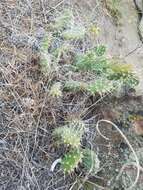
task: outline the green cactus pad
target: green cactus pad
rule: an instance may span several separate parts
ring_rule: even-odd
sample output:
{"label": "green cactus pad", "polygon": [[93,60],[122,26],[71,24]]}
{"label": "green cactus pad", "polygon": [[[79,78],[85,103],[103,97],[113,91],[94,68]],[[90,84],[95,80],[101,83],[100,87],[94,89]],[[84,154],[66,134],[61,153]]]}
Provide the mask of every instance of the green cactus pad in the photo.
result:
{"label": "green cactus pad", "polygon": [[57,98],[62,96],[62,92],[61,87],[62,86],[60,82],[55,82],[57,83],[53,84],[50,90],[49,94],[53,97],[57,97]]}
{"label": "green cactus pad", "polygon": [[57,128],[54,132],[54,134],[61,138],[61,141],[65,144],[69,145],[73,147],[79,147],[81,143],[80,142],[84,131],[81,129],[76,128],[78,129],[74,128],[76,127],[71,126],[67,127],[69,126],[65,126]]}
{"label": "green cactus pad", "polygon": [[46,34],[41,43],[41,49],[40,47],[41,52],[47,52],[51,44],[51,39],[52,41],[50,34],[49,36],[47,35]]}
{"label": "green cactus pad", "polygon": [[67,9],[63,11],[63,13],[62,11],[60,15],[56,17],[54,26],[53,27],[54,29],[61,30],[67,28],[69,25],[70,27],[73,21],[73,12],[69,9]]}
{"label": "green cactus pad", "polygon": [[66,173],[70,173],[74,171],[74,169],[78,167],[78,164],[82,161],[83,155],[81,151],[77,149],[78,150],[74,150],[66,154],[65,155],[61,162],[61,166],[62,170]]}
{"label": "green cactus pad", "polygon": [[87,72],[88,71],[93,72],[99,74],[105,72],[106,69],[108,65],[107,59],[101,56],[97,56],[95,52],[91,50],[92,51],[87,52],[86,54],[78,55],[76,61],[75,65],[77,70],[79,71],[83,71]]}
{"label": "green cactus pad", "polygon": [[95,48],[95,52],[97,56],[103,56],[104,55],[106,51],[106,47],[104,45],[100,45]]}
{"label": "green cactus pad", "polygon": [[65,84],[64,89],[67,90],[71,90],[77,92],[77,91],[86,90],[87,86],[88,85],[84,82],[76,81],[70,80],[72,81],[67,81]]}
{"label": "green cactus pad", "polygon": [[85,35],[85,28],[83,27],[79,27],[75,26],[71,29],[69,29],[63,32],[63,34],[62,34],[65,39],[70,40],[76,40],[83,39]]}
{"label": "green cactus pad", "polygon": [[103,78],[99,78],[101,79],[97,79],[94,83],[93,81],[89,86],[87,90],[92,94],[97,94],[95,93],[104,94],[110,92],[114,89],[114,84],[113,82]]}
{"label": "green cactus pad", "polygon": [[110,80],[118,81],[121,83],[119,84],[124,84],[133,88],[138,85],[139,82],[137,76],[136,77],[133,71],[132,65],[130,64],[117,63],[118,60],[113,60],[113,63],[110,64],[109,67],[107,74],[108,76],[106,77]]}
{"label": "green cactus pad", "polygon": [[79,130],[79,131],[83,132],[84,128],[85,128],[85,124],[82,120],[78,119],[74,119],[69,123],[70,127],[72,127]]}
{"label": "green cactus pad", "polygon": [[52,72],[51,62],[51,58],[49,54],[45,54],[47,55],[43,54],[42,58],[41,56],[40,65],[42,73],[47,75],[48,74]]}
{"label": "green cactus pad", "polygon": [[83,152],[83,157],[82,161],[83,165],[84,166],[86,170],[90,171],[90,173],[95,174],[98,172],[100,164],[100,162],[95,152],[89,149],[84,149]]}

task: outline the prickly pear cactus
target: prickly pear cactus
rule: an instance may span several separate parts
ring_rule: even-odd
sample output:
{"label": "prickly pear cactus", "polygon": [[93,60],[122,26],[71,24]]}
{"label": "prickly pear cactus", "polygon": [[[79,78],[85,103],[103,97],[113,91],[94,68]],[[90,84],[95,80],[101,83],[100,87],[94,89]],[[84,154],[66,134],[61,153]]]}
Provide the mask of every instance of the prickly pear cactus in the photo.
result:
{"label": "prickly pear cactus", "polygon": [[67,145],[69,145],[73,147],[77,147],[76,148],[80,146],[81,143],[80,142],[82,138],[83,132],[83,130],[79,130],[77,127],[77,129],[71,126],[70,127],[66,126],[62,126],[64,127],[60,127],[55,130],[54,133],[56,135],[60,138],[61,142]]}
{"label": "prickly pear cactus", "polygon": [[43,39],[41,43],[41,49],[40,47],[41,53],[47,53],[48,52],[48,48],[49,48],[51,44],[51,40],[53,40],[51,38],[53,37],[49,36],[46,35]]}
{"label": "prickly pear cactus", "polygon": [[61,84],[62,83],[58,82],[54,84],[53,84],[50,90],[50,93],[49,94],[53,97],[57,97],[57,98],[62,96]]}
{"label": "prickly pear cactus", "polygon": [[101,46],[97,46],[95,49],[95,52],[97,56],[103,56],[106,51],[106,47],[103,45],[99,45]]}
{"label": "prickly pear cactus", "polygon": [[69,123],[70,127],[72,127],[79,130],[79,131],[83,132],[85,127],[85,124],[82,120],[78,119],[74,119],[70,121],[72,122]]}
{"label": "prickly pear cactus", "polygon": [[73,172],[75,168],[77,168],[79,163],[82,162],[83,155],[82,151],[81,151],[77,149],[75,150],[74,150],[66,154],[65,155],[61,162],[61,167],[65,173],[69,173]]}
{"label": "prickly pear cactus", "polygon": [[93,72],[97,74],[99,74],[105,72],[105,71],[107,67],[108,63],[105,57],[101,56],[103,52],[102,53],[103,49],[101,52],[101,48],[100,50],[96,48],[95,50],[91,50],[84,54],[80,55],[77,56],[75,64],[75,67],[77,71]]}
{"label": "prickly pear cactus", "polygon": [[70,90],[77,92],[77,91],[86,90],[87,86],[88,85],[84,82],[76,81],[70,80],[72,81],[67,81],[65,84],[64,89],[69,91]]}
{"label": "prickly pear cactus", "polygon": [[86,170],[88,170],[91,174],[95,174],[99,171],[100,163],[100,162],[95,152],[89,149],[84,149],[83,152],[83,157],[82,162]]}
{"label": "prickly pear cactus", "polygon": [[41,72],[45,75],[50,74],[48,73],[52,72],[51,58],[49,54],[43,54],[41,57],[40,62]]}
{"label": "prickly pear cactus", "polygon": [[136,87],[134,86],[138,85],[138,79],[136,75],[134,74],[132,65],[130,64],[122,63],[122,60],[118,59],[112,59],[112,61],[110,65],[109,66],[107,74],[108,75],[108,79],[111,80],[118,81],[122,84],[123,83],[132,87]]}
{"label": "prickly pear cactus", "polygon": [[98,79],[94,82],[89,85],[88,90],[89,93],[94,94],[98,93],[102,95],[103,94],[108,93],[112,91],[113,91],[114,87],[114,83],[113,82],[103,78],[99,79]]}
{"label": "prickly pear cactus", "polygon": [[84,27],[82,27],[74,26],[74,27],[63,32],[63,35],[64,39],[69,40],[74,40],[83,39],[85,35],[86,31]]}
{"label": "prickly pear cactus", "polygon": [[73,12],[71,10],[67,9],[63,11],[60,15],[56,17],[54,27],[53,25],[53,29],[62,30],[69,27],[69,25],[70,27],[73,21]]}

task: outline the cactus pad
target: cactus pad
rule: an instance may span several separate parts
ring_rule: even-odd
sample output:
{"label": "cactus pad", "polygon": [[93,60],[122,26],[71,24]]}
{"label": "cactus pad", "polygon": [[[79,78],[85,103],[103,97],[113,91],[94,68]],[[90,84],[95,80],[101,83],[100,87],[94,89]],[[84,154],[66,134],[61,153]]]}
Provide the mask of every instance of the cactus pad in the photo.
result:
{"label": "cactus pad", "polygon": [[76,81],[70,80],[72,81],[67,81],[65,84],[65,88],[64,86],[65,90],[71,90],[77,92],[77,91],[86,90],[87,86],[88,85],[84,82]]}
{"label": "cactus pad", "polygon": [[77,149],[78,150],[74,150],[66,154],[65,155],[61,162],[61,167],[65,173],[70,173],[74,171],[74,169],[78,167],[78,165],[82,160],[83,155],[81,151]]}
{"label": "cactus pad", "polygon": [[88,92],[92,94],[97,94],[95,93],[104,94],[110,92],[114,89],[114,84],[113,82],[103,78],[99,78],[101,79],[98,79],[94,82],[90,84],[88,88]]}
{"label": "cactus pad", "polygon": [[54,29],[61,30],[66,28],[70,26],[71,26],[71,24],[73,20],[73,12],[69,9],[67,9],[63,11],[60,15],[56,17],[54,26],[53,27]]}
{"label": "cactus pad", "polygon": [[84,149],[83,152],[83,157],[82,161],[84,168],[90,172],[90,173],[95,174],[98,172],[100,164],[100,162],[95,152],[89,149]]}
{"label": "cactus pad", "polygon": [[85,35],[85,28],[83,27],[79,27],[75,26],[71,29],[69,29],[63,32],[63,37],[68,40],[74,40],[83,39]]}
{"label": "cactus pad", "polygon": [[62,96],[61,85],[61,84],[62,83],[58,82],[54,84],[53,84],[50,91],[50,95],[53,97],[57,97],[57,98]]}
{"label": "cactus pad", "polygon": [[61,138],[61,141],[65,144],[69,145],[73,147],[78,147],[80,146],[80,142],[83,134],[83,130],[77,129],[79,128],[75,129],[74,127],[70,126],[71,127],[65,126],[57,128],[54,132],[54,134]]}
{"label": "cactus pad", "polygon": [[98,74],[98,73],[102,73],[105,72],[106,69],[108,64],[107,60],[103,57],[101,56],[97,56],[95,51],[91,50],[92,51],[88,51],[86,54],[80,55],[78,55],[76,61],[75,66],[78,71],[83,71],[88,72],[86,71],[94,72]]}
{"label": "cactus pad", "polygon": [[104,45],[100,45],[95,48],[95,52],[97,56],[103,56],[104,55],[106,51],[106,47]]}

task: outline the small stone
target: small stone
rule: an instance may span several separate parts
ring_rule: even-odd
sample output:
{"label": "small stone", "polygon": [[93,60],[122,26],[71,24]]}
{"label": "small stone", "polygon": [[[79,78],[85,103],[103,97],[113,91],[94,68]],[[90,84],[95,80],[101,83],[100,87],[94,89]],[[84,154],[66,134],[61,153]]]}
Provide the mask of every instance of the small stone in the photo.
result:
{"label": "small stone", "polygon": [[138,117],[134,120],[133,120],[132,124],[134,128],[135,133],[138,135],[143,135],[143,117],[141,116],[139,117]]}

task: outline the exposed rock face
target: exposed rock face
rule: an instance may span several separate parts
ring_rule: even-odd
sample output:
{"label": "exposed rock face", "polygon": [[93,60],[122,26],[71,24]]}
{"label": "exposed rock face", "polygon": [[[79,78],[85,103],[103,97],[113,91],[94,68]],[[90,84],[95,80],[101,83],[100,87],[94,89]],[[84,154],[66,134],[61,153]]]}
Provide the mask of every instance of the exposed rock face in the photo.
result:
{"label": "exposed rock face", "polygon": [[143,0],[134,0],[134,1],[138,14],[139,21],[138,28],[139,32],[138,30],[140,38],[143,43]]}
{"label": "exposed rock face", "polygon": [[[118,9],[121,15],[121,19],[120,17],[118,23],[117,27],[113,21],[112,17],[109,17],[109,15],[103,15],[102,13],[102,17],[99,22],[99,26],[101,26],[101,34],[99,37],[99,41],[102,43],[107,45],[107,49],[109,50],[109,54],[111,54],[111,56],[116,56],[122,58],[128,63],[133,65],[134,71],[137,75],[139,79],[140,83],[137,88],[137,95],[143,95],[143,42],[143,19],[142,15],[143,7],[143,0],[121,0],[118,5]],[[102,24],[101,22],[102,19]]]}
{"label": "exposed rock face", "polygon": [[143,0],[134,0],[135,4],[136,5],[138,10],[142,11],[143,9]]}
{"label": "exposed rock face", "polygon": [[[126,43],[124,44],[123,51],[129,50],[127,51],[130,52],[126,54],[125,58],[127,62],[132,64],[134,68],[134,70],[137,75],[139,79],[140,83],[137,88],[137,95],[143,95],[143,66],[142,68],[143,60],[143,52],[142,35],[140,31],[140,27],[142,22],[142,17],[140,17],[141,19],[140,21],[139,18],[138,12],[136,9],[133,1],[128,0],[128,3],[127,1],[123,1],[125,2],[124,4],[122,0],[121,3],[121,4],[125,6],[120,6],[122,7],[121,11],[123,16],[121,20],[122,20],[122,26],[121,26],[125,40]],[[142,8],[142,1],[139,0],[138,3],[139,8]]]}
{"label": "exposed rock face", "polygon": [[[103,5],[94,0],[90,0],[89,2],[85,1],[84,1],[84,12],[82,12],[82,17],[86,18],[89,22],[91,14],[93,17],[91,22],[93,22],[97,24],[97,25],[101,30],[101,31],[98,37],[92,42],[95,43],[99,42],[102,44],[106,44],[109,55],[121,58],[121,59],[125,60],[126,63],[132,64],[134,71],[137,75],[139,79],[140,83],[138,86],[136,91],[137,95],[143,95],[143,39],[143,18],[142,14],[143,10],[143,0],[120,0],[116,7],[115,7],[119,12],[121,16],[118,20],[118,24],[114,22],[114,18],[113,17],[108,10],[104,9],[104,12],[103,9]],[[82,10],[83,3],[79,5]],[[87,12],[87,8],[85,11],[85,7],[89,7]],[[106,0],[106,1],[111,2],[110,0]],[[85,6],[85,4],[89,4],[87,5]]]}

